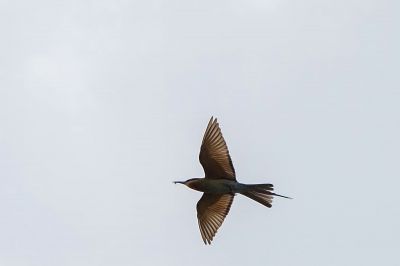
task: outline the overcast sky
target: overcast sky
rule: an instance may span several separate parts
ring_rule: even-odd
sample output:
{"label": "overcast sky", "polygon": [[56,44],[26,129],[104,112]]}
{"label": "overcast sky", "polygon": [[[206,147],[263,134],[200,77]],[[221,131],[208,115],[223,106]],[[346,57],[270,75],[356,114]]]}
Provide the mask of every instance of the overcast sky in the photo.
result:
{"label": "overcast sky", "polygon": [[[400,34],[399,1],[340,0],[336,1],[305,0],[159,1],[12,1],[0,0],[0,264],[8,266],[211,265],[337,266],[356,265],[399,265],[400,231],[400,163]],[[291,200],[276,198],[271,210],[240,195],[236,197],[229,214],[211,246],[204,246],[198,229],[195,206],[201,194],[170,182],[203,176],[198,154],[203,133],[212,114],[218,118],[235,166],[238,180],[245,183],[273,183],[277,192],[295,198]]]}

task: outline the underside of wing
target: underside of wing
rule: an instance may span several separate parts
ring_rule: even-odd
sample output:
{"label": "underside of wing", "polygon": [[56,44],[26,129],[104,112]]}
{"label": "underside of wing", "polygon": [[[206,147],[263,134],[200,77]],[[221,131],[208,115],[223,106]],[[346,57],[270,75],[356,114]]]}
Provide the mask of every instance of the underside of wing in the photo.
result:
{"label": "underside of wing", "polygon": [[204,193],[200,200],[198,201],[197,206],[197,215],[199,227],[201,234],[203,240],[205,244],[210,244],[217,231],[222,224],[226,216],[229,212],[234,196],[230,194],[225,194],[221,195],[211,194]]}
{"label": "underside of wing", "polygon": [[216,179],[223,178],[227,179],[236,180],[235,173],[231,158],[230,159],[229,151],[218,124],[217,119],[211,117],[204,135],[201,147],[199,158],[200,162],[204,169],[206,178],[211,178]]}

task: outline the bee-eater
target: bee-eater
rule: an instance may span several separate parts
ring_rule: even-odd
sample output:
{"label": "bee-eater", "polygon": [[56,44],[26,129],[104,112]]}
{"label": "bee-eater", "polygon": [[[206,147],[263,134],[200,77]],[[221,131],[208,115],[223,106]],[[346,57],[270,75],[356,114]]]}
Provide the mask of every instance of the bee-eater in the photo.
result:
{"label": "bee-eater", "polygon": [[190,188],[199,191],[204,192],[197,204],[197,217],[201,235],[205,244],[210,244],[217,231],[222,224],[229,211],[234,198],[235,194],[239,193],[256,201],[269,208],[271,207],[273,196],[288,198],[288,197],[273,193],[273,184],[244,184],[237,182],[235,172],[226,143],[222,135],[217,119],[211,118],[205,132],[202,142],[199,157],[200,162],[203,167],[205,174],[205,178],[192,178],[185,181],[175,181],[174,183],[184,184]]}

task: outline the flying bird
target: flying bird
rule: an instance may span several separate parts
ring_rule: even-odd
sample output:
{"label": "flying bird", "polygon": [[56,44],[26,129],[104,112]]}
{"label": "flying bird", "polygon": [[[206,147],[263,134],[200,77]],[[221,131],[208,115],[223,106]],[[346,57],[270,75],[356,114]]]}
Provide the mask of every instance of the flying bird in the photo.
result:
{"label": "flying bird", "polygon": [[203,167],[205,174],[205,178],[192,178],[185,181],[174,181],[175,184],[179,183],[197,191],[204,192],[197,204],[197,215],[200,232],[203,240],[205,244],[210,244],[219,228],[222,224],[229,211],[235,195],[237,193],[241,194],[254,200],[269,208],[272,207],[272,202],[273,196],[288,198],[288,197],[273,193],[273,184],[244,184],[237,182],[235,171],[227,146],[216,118],[211,117],[205,132],[202,142],[199,157],[200,162]]}

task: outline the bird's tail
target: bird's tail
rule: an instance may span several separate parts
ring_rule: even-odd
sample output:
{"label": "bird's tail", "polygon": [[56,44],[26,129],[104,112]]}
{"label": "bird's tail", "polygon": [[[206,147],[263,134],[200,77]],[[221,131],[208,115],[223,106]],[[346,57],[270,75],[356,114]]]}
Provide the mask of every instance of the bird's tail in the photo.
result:
{"label": "bird's tail", "polygon": [[273,185],[271,184],[258,184],[246,185],[242,184],[244,185],[240,192],[239,193],[256,201],[267,207],[272,207],[272,202],[273,196],[277,196],[291,199],[288,197],[273,193]]}

